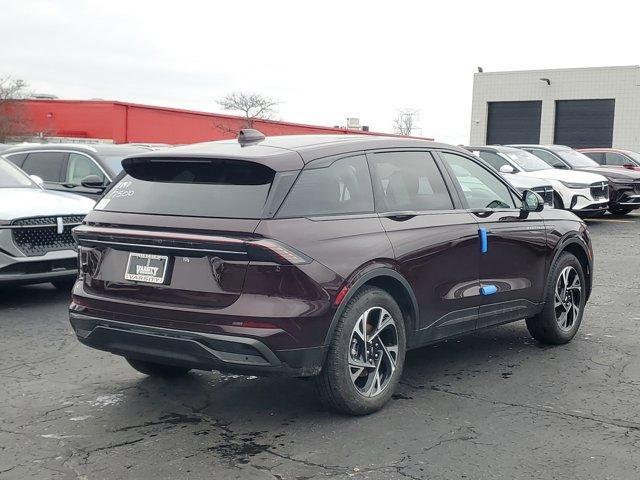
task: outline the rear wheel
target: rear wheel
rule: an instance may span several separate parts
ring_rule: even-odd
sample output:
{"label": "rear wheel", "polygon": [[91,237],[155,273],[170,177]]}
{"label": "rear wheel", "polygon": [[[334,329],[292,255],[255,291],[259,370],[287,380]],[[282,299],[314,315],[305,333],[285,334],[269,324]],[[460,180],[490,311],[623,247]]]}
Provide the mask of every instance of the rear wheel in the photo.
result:
{"label": "rear wheel", "polygon": [[585,278],[582,266],[576,257],[570,253],[563,252],[552,267],[547,286],[547,296],[543,310],[540,314],[526,320],[527,327],[531,335],[540,342],[550,344],[563,344],[569,342],[575,336],[581,323],[586,297],[586,289]]}
{"label": "rear wheel", "polygon": [[406,337],[402,312],[393,298],[386,292],[380,289],[368,287],[357,293],[349,302],[339,320],[333,338],[322,372],[315,380],[321,400],[332,409],[352,415],[364,415],[379,410],[389,401],[401,377],[406,349]]}
{"label": "rear wheel", "polygon": [[185,375],[191,370],[186,368],[167,365],[151,362],[128,358],[125,359],[130,365],[132,367],[139,372],[151,376],[156,376],[169,378],[172,377],[177,377]]}

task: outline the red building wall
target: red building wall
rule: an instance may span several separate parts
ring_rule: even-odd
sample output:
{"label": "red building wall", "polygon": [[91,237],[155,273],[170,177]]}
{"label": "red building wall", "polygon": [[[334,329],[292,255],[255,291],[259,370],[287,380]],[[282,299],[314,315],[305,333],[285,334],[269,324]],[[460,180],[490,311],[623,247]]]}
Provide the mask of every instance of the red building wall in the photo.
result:
{"label": "red building wall", "polygon": [[[179,144],[233,138],[237,136],[237,131],[247,126],[246,120],[241,117],[112,101],[32,100],[24,100],[22,104],[30,133],[41,133],[48,136],[86,138],[112,140],[116,143],[138,142]],[[267,135],[310,134],[341,134],[364,133],[351,130],[274,121],[254,120],[252,126]]]}

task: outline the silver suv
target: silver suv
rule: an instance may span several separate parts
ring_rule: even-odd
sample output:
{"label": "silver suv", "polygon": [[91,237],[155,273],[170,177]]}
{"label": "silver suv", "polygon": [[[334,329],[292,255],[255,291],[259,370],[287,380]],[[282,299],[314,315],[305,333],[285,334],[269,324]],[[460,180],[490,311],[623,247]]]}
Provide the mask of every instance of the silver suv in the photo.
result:
{"label": "silver suv", "polygon": [[6,159],[0,157],[0,286],[8,284],[21,284],[51,282],[58,288],[66,289],[71,286],[77,274],[77,255],[71,229],[82,222],[83,218],[93,207],[95,201],[82,196],[65,193],[46,191],[40,186],[41,180],[37,177],[31,178]]}

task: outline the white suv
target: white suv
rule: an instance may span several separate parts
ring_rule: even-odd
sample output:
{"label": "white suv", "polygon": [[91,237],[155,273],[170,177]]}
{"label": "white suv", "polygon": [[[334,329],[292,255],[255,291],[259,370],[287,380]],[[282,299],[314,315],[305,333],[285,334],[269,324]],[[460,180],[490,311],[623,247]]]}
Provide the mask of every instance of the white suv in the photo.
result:
{"label": "white suv", "polygon": [[604,176],[592,173],[573,170],[563,170],[552,168],[545,162],[531,153],[513,147],[497,146],[483,146],[479,147],[465,147],[484,160],[508,178],[512,175],[517,176],[532,177],[544,180],[552,185],[554,190],[554,203],[556,208],[569,210],[582,217],[596,216],[602,214],[607,210],[609,201],[608,181]]}

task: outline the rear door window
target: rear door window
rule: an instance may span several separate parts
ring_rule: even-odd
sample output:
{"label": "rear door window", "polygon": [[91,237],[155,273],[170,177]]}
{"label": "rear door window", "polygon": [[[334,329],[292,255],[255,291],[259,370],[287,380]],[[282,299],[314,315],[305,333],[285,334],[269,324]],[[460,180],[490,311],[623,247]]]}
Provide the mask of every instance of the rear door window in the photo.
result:
{"label": "rear door window", "polygon": [[250,162],[225,160],[172,161],[152,159],[132,165],[127,169],[128,173],[109,190],[95,208],[99,210],[133,213],[224,218],[256,219],[263,218],[263,212],[275,174],[273,170],[263,165]]}
{"label": "rear door window", "polygon": [[443,178],[431,154],[424,151],[405,151],[395,152],[366,153],[371,166],[376,202],[376,209],[380,212],[386,212],[444,210],[453,209],[453,204]]}
{"label": "rear door window", "polygon": [[302,171],[288,195],[278,213],[277,217],[302,217],[328,215],[341,215],[361,213],[373,213],[374,207],[371,180],[365,155],[358,155],[337,160],[328,166],[320,168],[308,168]]}
{"label": "rear door window", "polygon": [[46,182],[53,183],[60,183],[62,178],[62,173],[68,154],[63,152],[37,152],[33,153],[29,153],[24,162],[22,167],[24,171],[31,175],[36,175]]}
{"label": "rear door window", "polygon": [[612,152],[606,152],[605,156],[606,160],[606,165],[620,166],[631,163],[626,157],[618,153]]}

